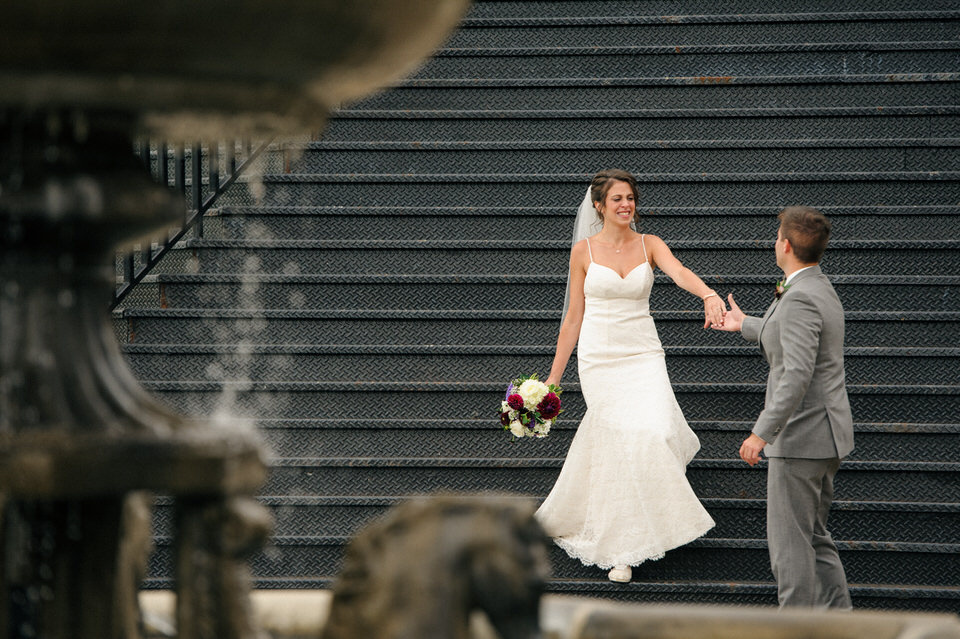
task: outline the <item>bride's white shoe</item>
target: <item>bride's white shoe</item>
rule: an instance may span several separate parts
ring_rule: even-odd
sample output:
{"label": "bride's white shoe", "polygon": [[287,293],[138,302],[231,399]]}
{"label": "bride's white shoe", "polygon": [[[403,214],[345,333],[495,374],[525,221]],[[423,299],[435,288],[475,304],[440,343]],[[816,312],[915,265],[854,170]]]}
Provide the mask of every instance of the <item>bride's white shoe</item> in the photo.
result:
{"label": "bride's white shoe", "polygon": [[609,571],[608,576],[609,580],[621,583],[626,583],[630,582],[632,575],[631,566],[619,565]]}

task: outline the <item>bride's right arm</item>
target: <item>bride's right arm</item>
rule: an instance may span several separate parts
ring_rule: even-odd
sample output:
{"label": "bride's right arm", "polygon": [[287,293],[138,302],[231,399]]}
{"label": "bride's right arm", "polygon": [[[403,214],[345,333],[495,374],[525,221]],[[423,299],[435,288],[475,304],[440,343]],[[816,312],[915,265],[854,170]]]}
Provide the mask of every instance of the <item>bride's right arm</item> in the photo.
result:
{"label": "bride's right arm", "polygon": [[572,352],[578,341],[584,313],[584,282],[589,261],[585,241],[580,241],[571,249],[570,267],[570,294],[569,305],[558,338],[555,355],[549,376],[545,383],[559,385]]}

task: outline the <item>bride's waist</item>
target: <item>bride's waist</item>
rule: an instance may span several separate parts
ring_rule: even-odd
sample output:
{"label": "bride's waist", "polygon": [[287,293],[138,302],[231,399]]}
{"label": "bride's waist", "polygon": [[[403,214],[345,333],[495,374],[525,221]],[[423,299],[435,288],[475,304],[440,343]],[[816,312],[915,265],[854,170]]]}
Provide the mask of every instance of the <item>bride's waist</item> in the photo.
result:
{"label": "bride's waist", "polygon": [[621,310],[603,309],[589,309],[584,312],[583,323],[588,324],[615,326],[632,323],[645,325],[653,322],[653,319],[648,310],[644,309]]}

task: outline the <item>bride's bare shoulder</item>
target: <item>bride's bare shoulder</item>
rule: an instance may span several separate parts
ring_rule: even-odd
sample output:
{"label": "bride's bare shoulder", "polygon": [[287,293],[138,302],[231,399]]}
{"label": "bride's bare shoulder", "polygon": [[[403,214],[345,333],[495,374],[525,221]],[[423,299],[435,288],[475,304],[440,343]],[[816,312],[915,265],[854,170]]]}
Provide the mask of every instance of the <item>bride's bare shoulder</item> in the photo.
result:
{"label": "bride's bare shoulder", "polygon": [[648,247],[661,245],[666,247],[666,242],[658,236],[650,234],[643,234],[642,236],[644,244]]}
{"label": "bride's bare shoulder", "polygon": [[588,254],[587,240],[584,239],[579,241],[574,244],[571,249],[571,257],[586,257]]}

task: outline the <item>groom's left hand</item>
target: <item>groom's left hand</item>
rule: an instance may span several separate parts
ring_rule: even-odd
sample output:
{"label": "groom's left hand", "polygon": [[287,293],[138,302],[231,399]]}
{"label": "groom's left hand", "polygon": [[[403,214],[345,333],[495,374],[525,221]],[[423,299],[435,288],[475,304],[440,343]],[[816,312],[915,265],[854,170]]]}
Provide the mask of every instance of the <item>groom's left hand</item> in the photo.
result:
{"label": "groom's left hand", "polygon": [[742,444],[739,452],[741,459],[751,466],[756,465],[760,459],[760,453],[767,443],[762,438],[752,433]]}

